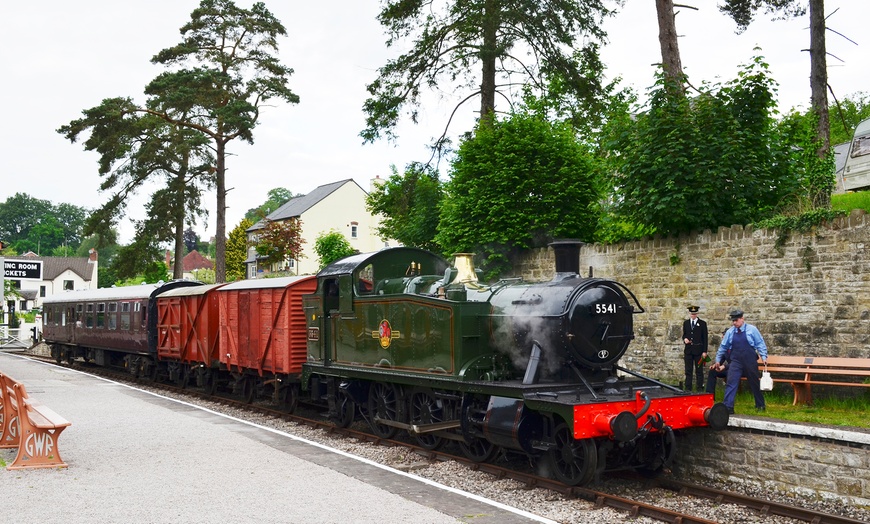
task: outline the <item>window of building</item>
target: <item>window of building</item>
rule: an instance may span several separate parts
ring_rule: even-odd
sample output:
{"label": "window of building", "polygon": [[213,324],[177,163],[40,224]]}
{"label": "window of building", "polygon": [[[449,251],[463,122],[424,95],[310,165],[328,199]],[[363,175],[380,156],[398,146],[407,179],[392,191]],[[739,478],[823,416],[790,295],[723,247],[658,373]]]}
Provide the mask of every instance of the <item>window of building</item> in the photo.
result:
{"label": "window of building", "polygon": [[44,286],[40,286],[39,296],[42,298],[45,298],[46,296],[46,286],[42,285]]}
{"label": "window of building", "polygon": [[19,280],[11,280],[11,284],[14,289],[21,289],[21,281]]}
{"label": "window of building", "polygon": [[27,310],[27,301],[25,300],[21,300],[19,303],[19,311],[23,311],[22,312]]}
{"label": "window of building", "polygon": [[63,283],[63,290],[73,290],[74,288],[74,281],[72,280],[64,280]]}
{"label": "window of building", "polygon": [[358,238],[358,223],[356,222],[351,222],[351,238]]}
{"label": "window of building", "polygon": [[253,279],[257,277],[257,272],[256,265],[254,264],[249,264],[249,278]]}

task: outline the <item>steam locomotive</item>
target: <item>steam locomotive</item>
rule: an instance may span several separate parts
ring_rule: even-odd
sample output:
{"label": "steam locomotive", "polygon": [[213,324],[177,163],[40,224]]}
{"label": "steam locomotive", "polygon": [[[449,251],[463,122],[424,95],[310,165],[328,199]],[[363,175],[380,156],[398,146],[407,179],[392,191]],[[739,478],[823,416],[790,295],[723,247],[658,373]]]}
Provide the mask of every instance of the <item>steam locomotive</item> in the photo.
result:
{"label": "steam locomotive", "polygon": [[[135,374],[199,385],[213,391],[228,388],[250,399],[267,394],[292,409],[300,397],[322,403],[337,426],[363,420],[383,439],[403,431],[431,450],[452,441],[473,461],[492,461],[500,452],[528,455],[559,480],[572,485],[587,484],[603,472],[630,468],[654,475],[673,462],[677,446],[677,430],[694,427],[725,428],[729,411],[709,394],[694,394],[638,374],[617,364],[633,338],[633,316],[644,311],[629,289],[612,280],[579,275],[579,242],[555,242],[556,274],[550,282],[530,283],[514,279],[483,284],[469,254],[456,254],[453,264],[429,251],[404,247],[351,256],[327,266],[317,276],[262,280],[207,286],[176,282],[139,291],[137,300],[90,295],[136,293],[111,289],[67,293],[46,301],[45,338],[57,360],[82,358],[103,364],[120,363]],[[122,309],[143,311],[142,316],[123,319]],[[136,328],[119,338],[120,327]]]}

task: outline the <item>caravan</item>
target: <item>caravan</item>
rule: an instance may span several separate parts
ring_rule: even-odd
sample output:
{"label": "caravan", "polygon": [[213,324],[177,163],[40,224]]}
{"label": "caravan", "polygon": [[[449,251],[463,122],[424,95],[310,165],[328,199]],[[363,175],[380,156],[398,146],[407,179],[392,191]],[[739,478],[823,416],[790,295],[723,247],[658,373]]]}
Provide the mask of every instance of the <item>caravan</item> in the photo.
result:
{"label": "caravan", "polygon": [[846,158],[843,173],[843,186],[846,191],[870,188],[870,118],[858,124],[854,133]]}

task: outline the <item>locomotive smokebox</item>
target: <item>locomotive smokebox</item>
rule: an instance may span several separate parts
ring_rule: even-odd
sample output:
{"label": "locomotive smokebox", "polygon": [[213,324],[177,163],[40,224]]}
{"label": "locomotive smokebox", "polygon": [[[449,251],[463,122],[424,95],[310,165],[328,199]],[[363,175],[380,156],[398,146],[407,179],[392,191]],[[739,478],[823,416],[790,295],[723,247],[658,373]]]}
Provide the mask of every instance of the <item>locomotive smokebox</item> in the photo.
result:
{"label": "locomotive smokebox", "polygon": [[553,248],[555,257],[555,267],[556,273],[574,273],[579,274],[579,252],[584,242],[572,239],[566,239],[562,240],[556,240],[548,245]]}

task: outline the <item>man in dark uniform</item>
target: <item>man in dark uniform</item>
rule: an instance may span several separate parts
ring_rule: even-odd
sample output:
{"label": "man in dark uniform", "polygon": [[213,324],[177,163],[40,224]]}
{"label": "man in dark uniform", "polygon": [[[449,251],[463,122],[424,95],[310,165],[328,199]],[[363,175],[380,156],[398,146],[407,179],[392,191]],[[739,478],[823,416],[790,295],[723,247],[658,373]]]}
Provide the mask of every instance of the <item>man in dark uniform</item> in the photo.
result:
{"label": "man in dark uniform", "polygon": [[700,392],[705,386],[703,378],[704,370],[704,361],[707,356],[708,336],[708,330],[706,322],[698,317],[699,306],[693,305],[688,307],[690,318],[685,321],[683,325],[684,358],[685,372],[685,389],[689,391],[693,390],[693,379],[697,378],[697,387]]}
{"label": "man in dark uniform", "polygon": [[761,411],[765,410],[766,406],[764,398],[760,388],[757,359],[761,358],[766,364],[768,358],[767,347],[758,329],[753,325],[745,323],[743,310],[735,309],[730,314],[732,326],[726,333],[721,343],[716,356],[714,368],[720,370],[723,366],[727,354],[730,350],[730,363],[728,367],[725,395],[723,402],[732,414],[733,413],[736,394],[741,378],[746,377],[748,385],[754,396],[756,410]]}

